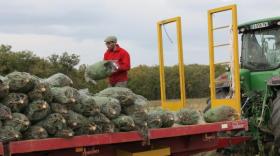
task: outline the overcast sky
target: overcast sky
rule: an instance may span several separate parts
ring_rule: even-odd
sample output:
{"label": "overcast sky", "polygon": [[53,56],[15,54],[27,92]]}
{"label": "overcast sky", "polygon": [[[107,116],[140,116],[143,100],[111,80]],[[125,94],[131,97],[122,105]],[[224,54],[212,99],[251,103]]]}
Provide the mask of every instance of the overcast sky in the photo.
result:
{"label": "overcast sky", "polygon": [[[80,55],[81,63],[86,64],[91,64],[103,58],[103,54],[106,48],[104,42],[104,38],[108,35],[117,35],[119,44],[130,53],[132,66],[136,66],[141,64],[152,65],[158,64],[157,38],[156,22],[161,20],[177,16],[181,16],[182,20],[183,41],[184,53],[184,62],[187,64],[197,63],[202,64],[208,64],[207,10],[217,7],[235,3],[238,7],[238,18],[239,24],[245,22],[261,18],[280,16],[279,5],[280,7],[280,1],[276,0],[175,0],[73,0],[13,0],[7,1],[1,0],[0,11],[0,44],[7,44],[12,46],[14,51],[23,50],[30,50],[39,56],[46,57],[54,53],[61,53],[66,51]],[[175,63],[172,58],[177,58],[177,55],[165,53],[170,64]],[[172,41],[177,39],[171,35]],[[172,35],[172,29],[168,30]],[[225,20],[227,18],[220,18]]]}

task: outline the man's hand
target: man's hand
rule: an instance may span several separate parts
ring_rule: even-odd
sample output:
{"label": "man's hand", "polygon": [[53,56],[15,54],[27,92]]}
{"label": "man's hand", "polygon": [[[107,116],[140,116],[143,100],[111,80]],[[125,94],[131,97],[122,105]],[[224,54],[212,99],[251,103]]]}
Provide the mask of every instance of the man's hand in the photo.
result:
{"label": "man's hand", "polygon": [[114,73],[118,71],[119,67],[117,63],[117,60],[111,60],[112,66],[112,73]]}

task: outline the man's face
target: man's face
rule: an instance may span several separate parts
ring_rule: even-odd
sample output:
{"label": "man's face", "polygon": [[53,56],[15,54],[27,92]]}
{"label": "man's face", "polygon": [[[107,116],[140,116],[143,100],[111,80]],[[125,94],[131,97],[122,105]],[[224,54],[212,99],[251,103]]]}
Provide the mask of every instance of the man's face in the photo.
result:
{"label": "man's face", "polygon": [[113,51],[115,47],[116,43],[114,42],[107,42],[105,43],[108,49],[108,50]]}

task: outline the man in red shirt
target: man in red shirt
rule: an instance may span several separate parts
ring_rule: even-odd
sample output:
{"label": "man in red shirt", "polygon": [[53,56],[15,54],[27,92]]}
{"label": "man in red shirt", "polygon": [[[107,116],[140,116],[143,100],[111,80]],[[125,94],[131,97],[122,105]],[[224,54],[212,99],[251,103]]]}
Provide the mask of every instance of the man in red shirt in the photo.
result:
{"label": "man in red shirt", "polygon": [[104,55],[104,60],[109,60],[113,62],[114,62],[115,68],[114,72],[113,73],[109,78],[109,86],[114,87],[127,87],[128,76],[128,72],[130,69],[130,57],[127,51],[119,46],[117,43],[117,38],[114,36],[108,36],[104,41],[107,47],[107,50]]}

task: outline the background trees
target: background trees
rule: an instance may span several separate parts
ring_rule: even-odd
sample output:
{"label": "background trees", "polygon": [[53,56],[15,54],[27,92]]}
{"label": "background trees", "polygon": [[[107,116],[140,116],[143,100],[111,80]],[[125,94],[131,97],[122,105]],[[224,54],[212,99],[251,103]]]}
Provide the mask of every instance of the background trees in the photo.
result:
{"label": "background trees", "polygon": [[[106,80],[100,80],[96,86],[89,83],[85,82],[84,77],[85,65],[79,65],[80,59],[78,55],[65,52],[60,55],[54,54],[46,58],[37,57],[32,51],[12,51],[10,45],[0,45],[0,74],[5,75],[16,70],[18,71],[31,73],[40,77],[45,78],[55,73],[60,72],[69,76],[73,80],[75,88],[88,88],[91,92],[95,93],[107,87]],[[138,94],[142,95],[151,100],[156,100],[160,99],[160,89],[159,70],[159,66],[154,66],[140,65],[129,70],[129,78],[128,87]],[[209,65],[190,64],[185,66],[186,94],[188,98],[197,98],[209,96]],[[180,97],[178,65],[165,67],[166,88],[166,92],[168,99],[175,99]],[[218,75],[224,72],[225,67],[220,65],[216,67],[217,76]]]}

